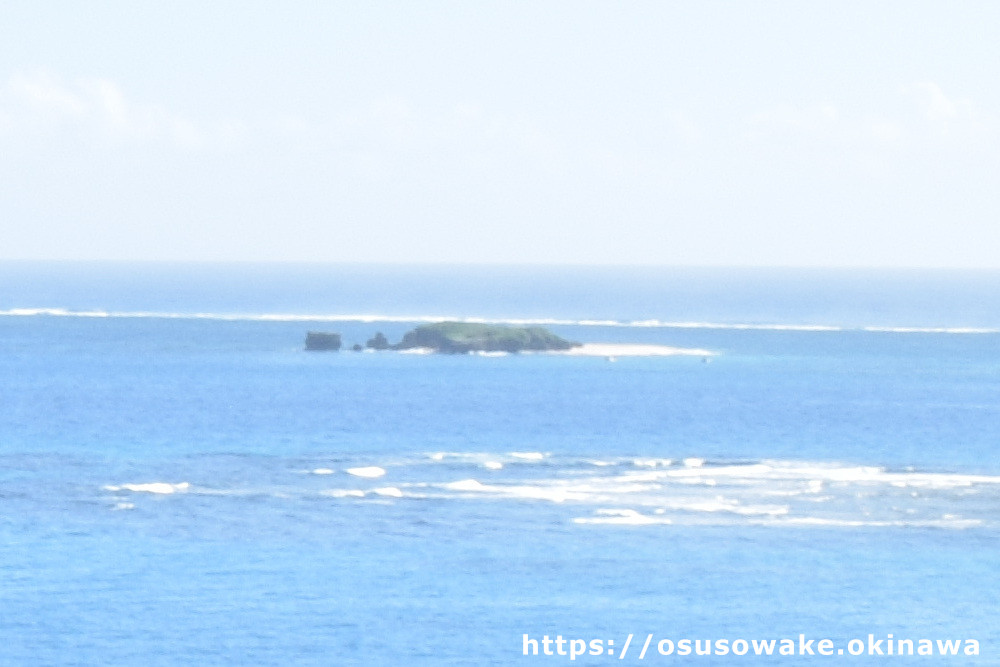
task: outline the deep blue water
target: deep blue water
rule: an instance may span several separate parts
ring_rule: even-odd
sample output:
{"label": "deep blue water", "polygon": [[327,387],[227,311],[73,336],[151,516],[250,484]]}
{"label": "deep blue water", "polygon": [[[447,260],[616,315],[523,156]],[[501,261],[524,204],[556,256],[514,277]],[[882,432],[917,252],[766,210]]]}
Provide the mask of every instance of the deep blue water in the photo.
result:
{"label": "deep blue water", "polygon": [[[1000,618],[994,592],[1000,587],[1000,273],[324,266],[7,264],[0,265],[0,658],[4,664],[516,664],[566,662],[567,656],[522,656],[522,635],[611,640],[655,638],[645,663],[684,663],[654,651],[659,639],[830,638],[843,647],[851,638],[977,639],[980,657],[912,659],[926,664],[1000,663]],[[423,320],[440,317],[541,321],[558,334],[588,343],[643,344],[708,350],[712,356],[455,356],[303,351],[307,330],[339,330],[348,346],[382,330],[392,341]],[[728,656],[689,658],[695,664],[801,664],[801,660]],[[575,664],[612,664],[618,654],[578,657]],[[623,662],[639,662],[636,645]],[[866,655],[846,662],[878,664]]]}

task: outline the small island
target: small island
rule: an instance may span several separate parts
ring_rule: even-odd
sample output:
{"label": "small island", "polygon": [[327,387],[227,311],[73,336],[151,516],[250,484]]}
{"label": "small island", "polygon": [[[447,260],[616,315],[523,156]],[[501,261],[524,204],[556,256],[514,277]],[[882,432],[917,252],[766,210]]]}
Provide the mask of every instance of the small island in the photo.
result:
{"label": "small island", "polygon": [[392,349],[403,350],[423,348],[446,354],[460,354],[474,352],[498,352],[547,351],[568,350],[575,347],[580,347],[580,343],[568,341],[540,327],[514,327],[501,325],[447,321],[419,326],[405,334],[401,342],[393,346]]}
{"label": "small island", "polygon": [[[460,354],[476,352],[496,352],[513,353],[525,351],[565,351],[581,347],[580,343],[568,341],[540,327],[515,327],[502,325],[447,321],[422,325],[406,333],[399,343],[392,346],[380,331],[368,340],[364,349],[359,343],[350,347],[358,353],[366,348],[373,351],[388,350],[402,351],[413,350],[426,350],[448,354]],[[309,331],[306,338],[305,349],[311,351],[338,351],[341,347],[341,337],[339,333]]]}
{"label": "small island", "polygon": [[[566,340],[541,327],[520,327],[496,324],[448,321],[419,325],[405,334],[398,344],[390,344],[384,333],[378,332],[362,346],[359,342],[348,347],[355,352],[399,351],[404,352],[431,352],[447,354],[460,354],[475,353],[494,354],[528,352],[548,352],[574,356],[588,356],[605,357],[609,362],[621,357],[700,356],[705,363],[718,353],[706,349],[680,348],[654,344],[616,343],[582,343]],[[311,331],[307,333],[305,349],[312,351],[339,351],[342,344],[340,333]]]}

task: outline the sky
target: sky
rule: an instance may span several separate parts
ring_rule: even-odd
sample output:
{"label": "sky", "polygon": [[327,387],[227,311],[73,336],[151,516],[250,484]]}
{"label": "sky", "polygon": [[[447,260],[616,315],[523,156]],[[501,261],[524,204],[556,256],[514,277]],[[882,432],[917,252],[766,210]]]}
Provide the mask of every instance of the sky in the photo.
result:
{"label": "sky", "polygon": [[365,2],[146,1],[142,2],[4,0],[0,14],[0,259],[616,264],[725,266],[1000,268],[1000,3],[895,1],[591,2],[586,0]]}

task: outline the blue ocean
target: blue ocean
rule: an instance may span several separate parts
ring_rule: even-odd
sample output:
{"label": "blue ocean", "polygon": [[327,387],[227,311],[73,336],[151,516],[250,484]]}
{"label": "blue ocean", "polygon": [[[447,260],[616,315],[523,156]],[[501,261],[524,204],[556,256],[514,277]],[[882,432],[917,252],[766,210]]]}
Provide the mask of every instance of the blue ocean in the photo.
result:
{"label": "blue ocean", "polygon": [[[0,269],[0,663],[12,665],[252,665],[773,664],[1000,664],[1000,272],[234,264],[6,263]],[[445,319],[538,326],[602,351],[596,354],[418,354],[350,351],[380,331],[393,343],[415,326]],[[345,345],[339,352],[305,352],[307,331],[339,332]],[[756,655],[751,640],[793,642],[796,654]],[[940,656],[938,641],[955,641],[957,656]]]}

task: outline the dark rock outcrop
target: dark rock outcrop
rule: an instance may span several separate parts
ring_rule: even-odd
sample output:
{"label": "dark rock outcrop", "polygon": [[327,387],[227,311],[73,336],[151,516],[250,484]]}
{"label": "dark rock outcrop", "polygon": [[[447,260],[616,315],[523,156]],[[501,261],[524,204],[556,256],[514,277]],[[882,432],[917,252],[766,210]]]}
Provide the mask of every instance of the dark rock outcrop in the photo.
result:
{"label": "dark rock outcrop", "polygon": [[339,333],[319,332],[309,331],[307,335],[305,343],[305,349],[309,351],[338,351],[341,346],[341,337]]}
{"label": "dark rock outcrop", "polygon": [[367,347],[376,350],[386,350],[390,348],[390,345],[386,337],[381,332],[377,332],[374,337],[368,340],[366,344]]}

